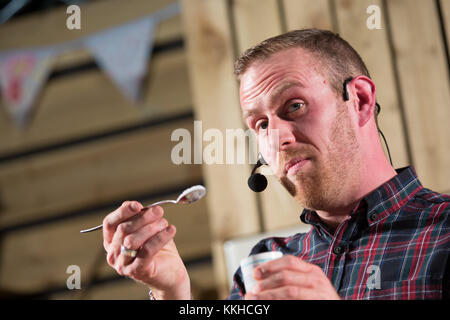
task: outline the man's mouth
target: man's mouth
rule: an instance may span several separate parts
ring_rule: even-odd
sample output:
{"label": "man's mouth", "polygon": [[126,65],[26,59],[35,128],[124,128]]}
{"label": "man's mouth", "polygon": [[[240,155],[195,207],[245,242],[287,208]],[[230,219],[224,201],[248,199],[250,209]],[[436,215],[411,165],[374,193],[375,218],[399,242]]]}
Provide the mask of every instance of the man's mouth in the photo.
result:
{"label": "man's mouth", "polygon": [[287,163],[286,162],[284,174],[287,175],[293,174],[299,169],[305,165],[309,160],[309,158],[306,158],[299,157],[292,159]]}

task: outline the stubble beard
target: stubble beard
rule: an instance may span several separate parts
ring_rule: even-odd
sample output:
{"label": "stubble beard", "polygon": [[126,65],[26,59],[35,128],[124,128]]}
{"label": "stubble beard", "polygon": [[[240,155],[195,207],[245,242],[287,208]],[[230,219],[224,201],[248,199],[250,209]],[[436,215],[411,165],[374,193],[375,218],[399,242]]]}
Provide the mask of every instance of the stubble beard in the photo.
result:
{"label": "stubble beard", "polygon": [[[336,118],[330,131],[330,135],[329,139],[330,143],[327,147],[327,157],[320,156],[319,158],[313,156],[310,160],[313,167],[304,171],[301,169],[297,171],[294,178],[283,177],[279,179],[281,183],[303,207],[313,210],[321,210],[328,211],[339,207],[342,203],[345,197],[343,196],[353,188],[355,188],[357,183],[357,174],[360,163],[358,155],[359,146],[354,132],[352,128],[348,112],[345,105],[337,106],[338,110]],[[290,158],[294,157],[291,153]]]}

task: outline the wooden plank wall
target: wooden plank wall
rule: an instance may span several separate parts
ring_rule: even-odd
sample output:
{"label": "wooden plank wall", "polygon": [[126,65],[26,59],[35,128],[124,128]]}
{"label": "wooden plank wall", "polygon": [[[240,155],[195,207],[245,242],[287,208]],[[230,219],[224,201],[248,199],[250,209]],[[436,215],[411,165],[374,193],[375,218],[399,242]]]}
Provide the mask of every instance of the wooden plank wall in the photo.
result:
{"label": "wooden plank wall", "polygon": [[[238,100],[238,85],[232,74],[233,59],[247,48],[268,37],[290,30],[309,27],[330,29],[341,34],[363,57],[377,86],[377,98],[382,108],[378,124],[388,140],[395,168],[413,164],[425,187],[441,192],[450,193],[450,128],[447,124],[450,118],[449,68],[448,45],[450,34],[450,5],[448,0],[237,0],[230,1],[183,0],[183,12],[188,44],[188,57],[194,104],[197,112],[206,125],[218,128],[226,127],[231,124],[231,128],[244,126],[236,114],[240,112]],[[258,201],[259,231],[269,231],[297,224],[301,208],[291,200],[285,191],[270,177],[268,190],[260,195],[241,194],[249,202]],[[213,241],[219,244],[226,239],[255,232],[255,227],[248,226],[249,218],[254,219],[255,213],[228,202],[229,208],[234,208],[233,217],[241,217],[241,222],[235,225],[237,229],[230,229],[230,224],[218,223],[227,219],[229,212],[223,209],[223,204],[229,201],[229,185],[220,185],[214,168],[206,178],[209,184],[217,183],[213,203],[209,202],[210,214],[213,221]],[[221,252],[218,248],[214,255],[216,275],[220,296],[224,296],[229,292],[224,278]],[[379,6],[381,15],[381,29],[368,30],[366,23],[369,15],[366,11],[369,5]],[[235,188],[241,188],[242,180],[229,176],[230,181],[235,179]],[[226,169],[231,176],[234,169],[230,167]],[[229,117],[216,117],[223,112]],[[213,102],[214,114],[209,111]]]}
{"label": "wooden plank wall", "polygon": [[[59,299],[147,299],[147,289],[129,280],[116,276],[114,270],[107,265],[100,232],[81,235],[78,230],[99,224],[105,215],[126,200],[135,199],[147,203],[158,200],[176,198],[178,192],[193,184],[204,183],[201,165],[175,165],[170,161],[171,149],[177,143],[170,140],[171,134],[176,128],[185,128],[193,132],[193,104],[190,91],[181,20],[179,15],[159,24],[155,36],[154,51],[143,86],[143,99],[136,105],[129,103],[102,70],[97,67],[89,51],[81,50],[65,54],[55,59],[51,75],[40,96],[30,125],[24,131],[15,127],[0,106],[0,281],[1,296],[33,297]],[[63,8],[17,18],[0,27],[0,50],[54,44],[71,40],[142,17],[171,4],[172,0],[137,0],[130,2],[112,0],[95,2],[82,6],[82,30],[70,32],[65,26],[66,12]],[[214,279],[211,258],[210,226],[206,200],[187,206],[165,206],[168,221],[178,227],[176,240],[179,251],[187,264],[196,297],[215,298]],[[81,290],[66,289],[67,269],[68,265],[78,265],[81,269]]]}

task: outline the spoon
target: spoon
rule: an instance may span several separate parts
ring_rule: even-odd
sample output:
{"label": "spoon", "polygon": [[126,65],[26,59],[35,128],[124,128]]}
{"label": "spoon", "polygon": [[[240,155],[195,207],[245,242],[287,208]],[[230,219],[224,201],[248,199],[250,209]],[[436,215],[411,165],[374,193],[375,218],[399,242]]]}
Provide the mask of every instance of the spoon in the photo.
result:
{"label": "spoon", "polygon": [[[165,200],[156,202],[148,206],[143,208],[142,210],[147,209],[154,206],[167,203],[171,203],[178,204],[176,203],[185,204],[189,204],[201,199],[205,196],[206,190],[204,186],[200,185],[196,185],[184,190],[181,194],[180,194],[176,200]],[[81,230],[80,233],[85,233],[97,230],[102,228],[102,224],[97,226],[89,229]]]}

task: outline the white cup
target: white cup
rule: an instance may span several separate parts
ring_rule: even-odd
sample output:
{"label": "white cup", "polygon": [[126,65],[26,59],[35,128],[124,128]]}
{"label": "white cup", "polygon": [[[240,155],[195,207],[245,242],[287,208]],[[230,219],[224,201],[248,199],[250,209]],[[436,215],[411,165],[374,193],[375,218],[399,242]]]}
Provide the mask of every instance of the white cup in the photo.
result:
{"label": "white cup", "polygon": [[252,255],[242,260],[240,264],[241,269],[243,277],[245,288],[247,293],[252,291],[253,288],[256,283],[256,281],[253,276],[253,271],[256,267],[265,262],[279,258],[283,256],[283,253],[279,251],[271,251],[267,252],[261,253],[254,255]]}

